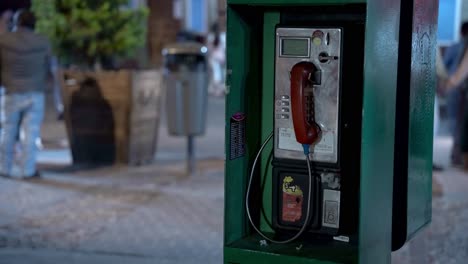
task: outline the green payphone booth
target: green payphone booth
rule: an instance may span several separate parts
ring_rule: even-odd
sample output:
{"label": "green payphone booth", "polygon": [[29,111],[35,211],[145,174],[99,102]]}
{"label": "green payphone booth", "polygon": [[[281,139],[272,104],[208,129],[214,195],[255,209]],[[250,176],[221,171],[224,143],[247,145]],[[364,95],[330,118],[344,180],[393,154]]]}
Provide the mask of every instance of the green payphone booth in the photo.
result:
{"label": "green payphone booth", "polygon": [[397,250],[419,230],[429,223],[431,218],[432,126],[435,77],[435,40],[438,0],[372,0],[228,0],[227,51],[227,70],[225,216],[224,262],[232,264],[271,263],[391,263],[391,250]]}

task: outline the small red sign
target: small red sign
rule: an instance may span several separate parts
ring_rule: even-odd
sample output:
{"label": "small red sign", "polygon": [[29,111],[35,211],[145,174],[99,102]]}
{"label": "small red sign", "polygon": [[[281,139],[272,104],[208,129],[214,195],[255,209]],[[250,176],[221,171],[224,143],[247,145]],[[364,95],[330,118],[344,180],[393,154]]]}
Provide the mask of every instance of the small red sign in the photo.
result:
{"label": "small red sign", "polygon": [[285,192],[283,192],[283,197],[282,216],[282,220],[286,222],[292,222],[292,223],[300,221],[300,220],[302,216],[302,211],[303,195],[290,194]]}

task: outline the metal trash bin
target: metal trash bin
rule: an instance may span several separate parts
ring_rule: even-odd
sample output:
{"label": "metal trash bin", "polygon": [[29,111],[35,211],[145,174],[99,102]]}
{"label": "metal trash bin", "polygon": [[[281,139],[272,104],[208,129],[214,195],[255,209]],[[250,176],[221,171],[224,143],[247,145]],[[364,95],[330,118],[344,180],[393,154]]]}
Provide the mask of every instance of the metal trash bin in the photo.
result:
{"label": "metal trash bin", "polygon": [[168,45],[163,49],[164,63],[165,61],[164,79],[166,90],[166,109],[169,134],[177,136],[194,136],[204,134],[206,125],[206,117],[208,78],[207,61],[206,57],[207,51],[206,47],[195,42],[182,42]]}

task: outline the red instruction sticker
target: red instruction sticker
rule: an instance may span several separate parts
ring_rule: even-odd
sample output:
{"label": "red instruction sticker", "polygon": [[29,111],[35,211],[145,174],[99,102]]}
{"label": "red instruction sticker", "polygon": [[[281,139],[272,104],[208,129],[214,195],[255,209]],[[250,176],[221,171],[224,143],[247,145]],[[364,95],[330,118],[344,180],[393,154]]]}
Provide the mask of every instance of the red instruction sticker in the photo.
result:
{"label": "red instruction sticker", "polygon": [[302,216],[303,192],[299,186],[293,184],[294,180],[291,176],[286,176],[283,181],[282,187],[283,191],[282,198],[283,198],[282,205],[282,215],[281,220],[287,222],[292,222],[292,223],[300,221]]}

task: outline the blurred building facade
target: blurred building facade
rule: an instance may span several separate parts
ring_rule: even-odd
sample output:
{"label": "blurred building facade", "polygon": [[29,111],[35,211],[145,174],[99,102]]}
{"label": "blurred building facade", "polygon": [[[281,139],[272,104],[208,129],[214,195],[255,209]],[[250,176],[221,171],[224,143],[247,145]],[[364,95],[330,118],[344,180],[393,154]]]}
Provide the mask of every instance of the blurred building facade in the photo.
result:
{"label": "blurred building facade", "polygon": [[181,21],[174,16],[174,0],[148,0],[147,2],[150,12],[148,23],[148,49],[151,65],[158,67],[162,65],[162,58],[161,51],[164,46],[168,43],[175,41],[177,33],[181,28]]}
{"label": "blurred building facade", "polygon": [[[220,27],[221,31],[225,31],[225,13],[226,0],[129,0],[129,7],[137,7],[143,5],[147,5],[150,10],[150,14],[148,22],[148,58],[151,66],[160,67],[162,64],[161,50],[164,45],[175,41],[178,32],[182,30],[190,31],[202,35],[207,35],[211,27],[214,23],[218,23]],[[17,10],[23,8],[28,8],[31,4],[31,0],[0,0],[0,13],[6,10]]]}
{"label": "blurred building facade", "polygon": [[148,38],[148,47],[151,64],[154,66],[162,66],[162,61],[161,50],[164,45],[175,41],[178,32],[182,30],[191,32],[205,36],[209,33],[211,26],[217,22],[221,31],[225,31],[226,25],[226,0],[135,0],[131,0],[132,5],[144,4],[146,1],[150,11]]}

